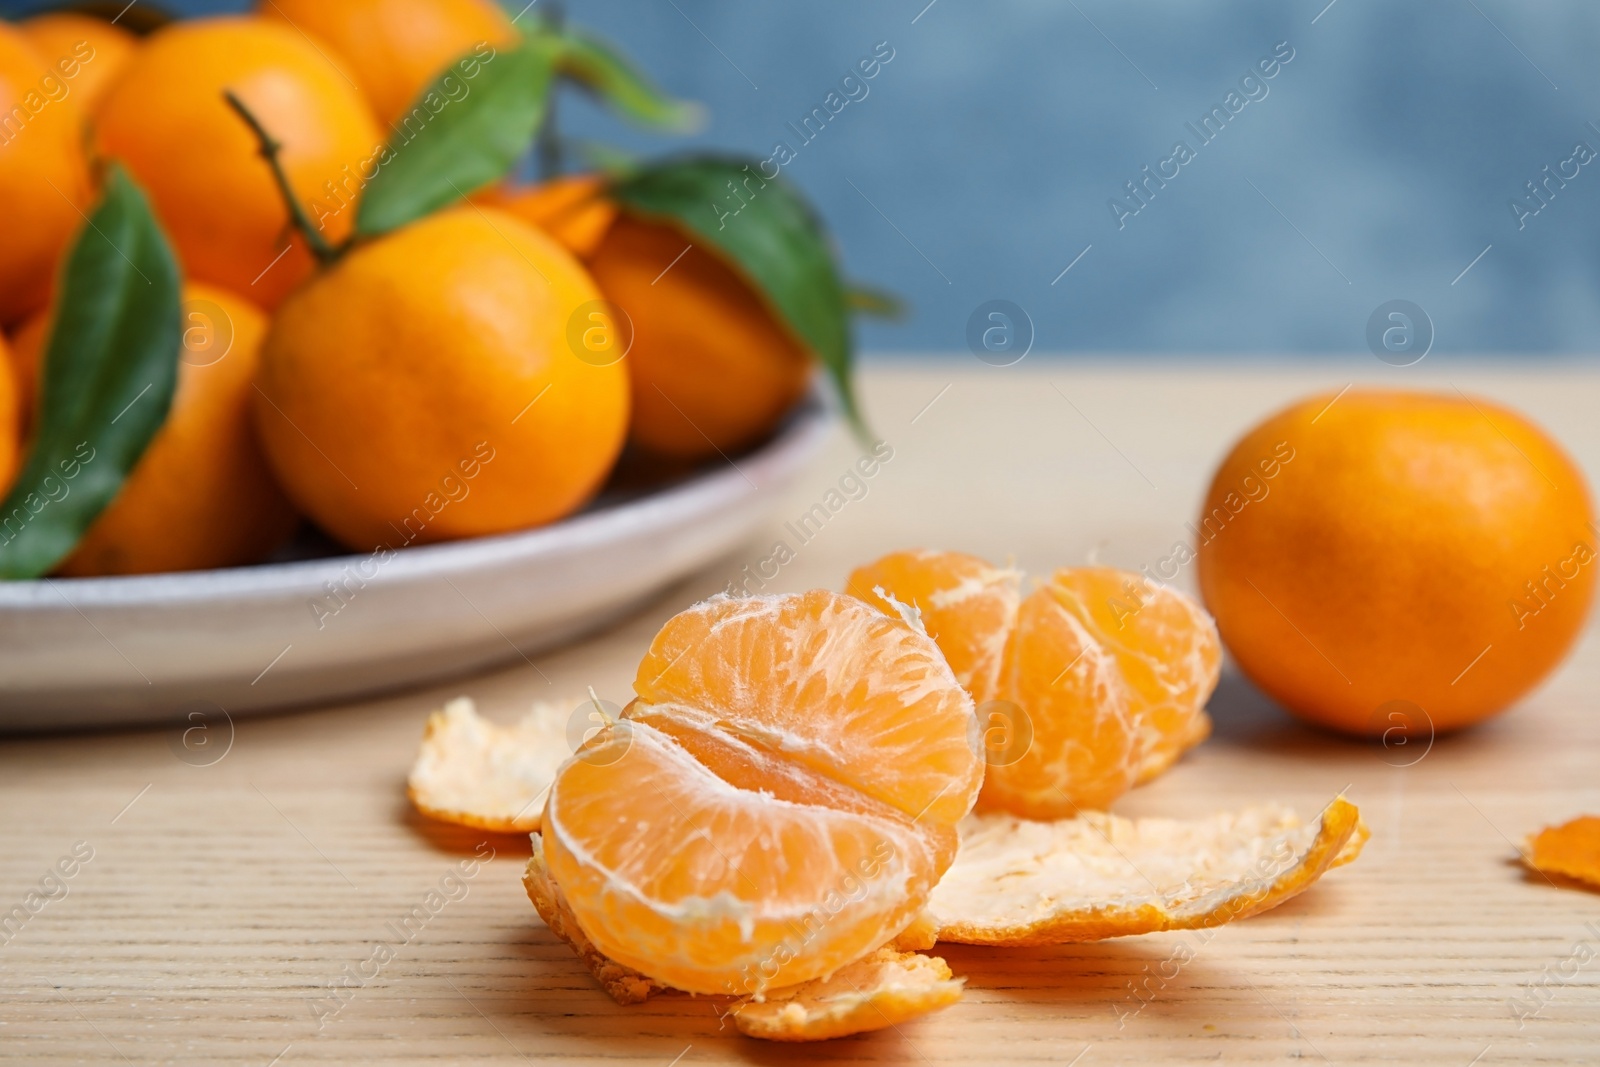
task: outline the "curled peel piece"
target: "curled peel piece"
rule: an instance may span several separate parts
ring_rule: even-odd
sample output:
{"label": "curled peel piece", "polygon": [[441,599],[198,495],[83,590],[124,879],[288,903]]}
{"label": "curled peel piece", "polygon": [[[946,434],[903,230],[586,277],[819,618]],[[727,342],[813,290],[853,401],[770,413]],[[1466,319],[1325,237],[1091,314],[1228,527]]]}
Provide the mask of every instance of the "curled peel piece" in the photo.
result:
{"label": "curled peel piece", "polygon": [[932,894],[929,910],[939,929],[938,940],[981,945],[1029,945],[1080,942],[1167,930],[1215,926],[1262,912],[1305,890],[1330,869],[1355,860],[1369,834],[1356,807],[1341,795],[1333,800],[1313,823],[1304,825],[1290,812],[1270,805],[1194,820],[1128,819],[1097,812],[1054,822],[1036,822],[1007,815],[972,815],[961,826],[962,842],[956,860]]}
{"label": "curled peel piece", "polygon": [[1523,861],[1534,870],[1573,879],[1600,890],[1600,816],[1582,816],[1559,826],[1548,827],[1528,838],[1523,850]]}
{"label": "curled peel piece", "polygon": [[619,1004],[626,1005],[642,1002],[654,994],[669,988],[610,959],[597,949],[580,928],[559,888],[551,877],[545,862],[541,836],[534,834],[532,838],[533,851],[525,870],[523,884],[538,913],[554,933],[569,945],[606,992]]}
{"label": "curled peel piece", "polygon": [[433,819],[499,832],[528,832],[540,829],[545,795],[561,764],[572,754],[565,736],[570,709],[582,703],[578,698],[566,703],[536,702],[520,723],[503,727],[480,716],[471,700],[461,696],[430,715],[408,783],[407,794],[420,812]]}
{"label": "curled peel piece", "polygon": [[886,1028],[953,1004],[960,998],[965,981],[954,977],[943,959],[885,947],[836,971],[834,975],[768,993],[763,1001],[746,1000],[731,1012],[737,1028],[744,1034],[762,1039],[793,1042],[821,1040]]}

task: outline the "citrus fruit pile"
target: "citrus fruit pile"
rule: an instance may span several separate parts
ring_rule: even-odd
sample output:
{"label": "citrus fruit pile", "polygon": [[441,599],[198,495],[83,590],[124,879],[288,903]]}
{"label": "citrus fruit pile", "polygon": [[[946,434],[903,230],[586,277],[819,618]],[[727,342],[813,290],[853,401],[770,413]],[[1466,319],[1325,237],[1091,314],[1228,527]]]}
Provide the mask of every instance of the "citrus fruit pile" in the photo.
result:
{"label": "citrus fruit pile", "polygon": [[[870,585],[869,598],[826,591],[703,601],[667,621],[638,666],[632,703],[610,712],[600,700],[537,705],[519,725],[495,726],[460,699],[429,719],[407,791],[429,817],[491,830],[536,831],[523,884],[540,915],[620,1004],[677,991],[717,996],[740,1032],[770,1040],[815,1040],[890,1026],[957,1001],[963,986],[942,959],[924,954],[940,941],[999,947],[1059,943],[1218,925],[1273,907],[1357,856],[1368,834],[1355,807],[1340,795],[1307,823],[1272,805],[1192,820],[1116,818],[1091,804],[1159,773],[1205,734],[1203,704],[1217,678],[1217,635],[1204,611],[1174,591],[1142,589],[1143,624],[1105,625],[1097,601],[1127,576],[1101,570],[1059,572],[1024,599],[1015,574],[954,553],[904,552],[855,571],[849,590]],[[1050,689],[1076,660],[1089,661],[1081,681]],[[1030,609],[1054,644],[1035,650]],[[979,706],[1013,701],[986,722]]]}
{"label": "citrus fruit pile", "polygon": [[[0,259],[0,577],[150,573],[243,565],[269,558],[304,520],[358,553],[527,529],[572,515],[600,492],[627,449],[666,477],[762,444],[806,396],[820,366],[859,430],[851,383],[851,302],[821,222],[787,182],[752,158],[687,154],[640,161],[590,146],[606,168],[584,170],[556,125],[560,93],[576,89],[645,129],[666,134],[695,127],[701,110],[667,96],[607,44],[533,10],[512,18],[494,0],[263,0],[253,14],[169,22],[137,11],[109,19],[54,13],[0,28],[0,196],[10,220]],[[728,196],[739,197],[738,224],[726,226]]]}

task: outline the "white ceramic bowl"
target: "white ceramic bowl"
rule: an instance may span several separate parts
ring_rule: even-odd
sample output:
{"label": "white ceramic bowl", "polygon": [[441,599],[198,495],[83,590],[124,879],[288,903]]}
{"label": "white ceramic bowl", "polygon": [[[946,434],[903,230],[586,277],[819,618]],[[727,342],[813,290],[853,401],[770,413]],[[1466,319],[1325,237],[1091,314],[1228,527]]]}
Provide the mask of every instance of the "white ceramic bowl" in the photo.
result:
{"label": "white ceramic bowl", "polygon": [[771,442],[752,453],[659,491],[615,502],[602,502],[567,520],[528,532],[404,549],[383,562],[371,557],[343,556],[203,572],[120,578],[66,579],[0,583],[0,730],[28,730],[182,720],[188,707],[222,708],[230,714],[346,698],[423,683],[526,657],[607,624],[673,582],[730,551],[752,534],[825,439],[831,421],[815,399],[795,413]]}

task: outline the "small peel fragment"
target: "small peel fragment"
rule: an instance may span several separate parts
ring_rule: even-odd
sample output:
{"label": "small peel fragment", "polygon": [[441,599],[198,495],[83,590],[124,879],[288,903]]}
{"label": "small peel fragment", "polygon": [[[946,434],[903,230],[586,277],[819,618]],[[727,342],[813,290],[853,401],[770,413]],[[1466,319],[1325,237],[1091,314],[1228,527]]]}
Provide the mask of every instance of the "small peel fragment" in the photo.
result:
{"label": "small peel fragment", "polygon": [[517,724],[503,727],[479,715],[472,700],[460,696],[429,716],[407,787],[408,796],[421,813],[433,819],[496,832],[531,832],[540,829],[545,795],[561,764],[572,755],[565,735],[571,710],[582,702],[577,698],[568,703],[535,702],[528,714]]}
{"label": "small peel fragment", "polygon": [[541,837],[535,833],[532,837],[532,854],[525,869],[523,884],[537,912],[555,934],[569,945],[606,992],[620,1005],[639,1004],[656,993],[671,989],[610,959],[597,949],[580,928],[559,888],[551,877],[545,864]]}
{"label": "small peel fragment", "polygon": [[1600,889],[1600,816],[1581,816],[1561,825],[1547,827],[1526,840],[1523,850],[1523,861],[1534,870],[1575,880],[1595,889]]}
{"label": "small peel fragment", "polygon": [[767,993],[764,1000],[746,1000],[730,1012],[737,1028],[748,1036],[769,1040],[791,1042],[822,1040],[891,1027],[955,1003],[960,997],[966,980],[954,978],[944,959],[885,947],[840,969],[831,976]]}
{"label": "small peel fragment", "polygon": [[1355,860],[1369,835],[1356,807],[1341,795],[1332,801],[1313,824],[1304,825],[1288,810],[1268,805],[1194,820],[1152,818],[1133,820],[1096,812],[1054,822],[1037,822],[1009,815],[973,814],[961,825],[962,843],[955,862],[934,891],[928,909],[938,925],[939,941],[986,945],[1034,945],[1080,942],[1158,931],[1216,926],[1270,909],[1314,884],[1328,870]]}

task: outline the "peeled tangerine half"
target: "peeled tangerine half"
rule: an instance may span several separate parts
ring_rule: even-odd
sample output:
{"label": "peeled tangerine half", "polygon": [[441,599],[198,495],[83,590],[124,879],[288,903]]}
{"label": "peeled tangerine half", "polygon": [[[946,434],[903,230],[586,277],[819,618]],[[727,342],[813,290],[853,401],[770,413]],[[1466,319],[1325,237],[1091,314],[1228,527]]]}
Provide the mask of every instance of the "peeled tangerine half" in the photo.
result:
{"label": "peeled tangerine half", "polygon": [[890,614],[900,605],[915,609],[976,703],[989,766],[979,805],[1039,820],[1104,809],[1131,787],[1161,774],[1187,750],[1209,736],[1210,720],[1203,709],[1218,681],[1221,653],[1219,636],[1211,617],[1189,597],[1135,573],[1096,567],[1060,569],[1024,597],[1019,590],[1021,574],[961,553],[916,550],[892,553],[850,574],[848,592]]}
{"label": "peeled tangerine half", "polygon": [[543,818],[542,860],[588,944],[605,959],[654,982],[689,992],[746,995],[827,978],[885,945],[917,917],[957,852],[957,825],[973,806],[984,772],[973,706],[933,641],[911,626],[844,595],[822,592],[745,599],[713,598],[670,619],[657,636],[637,671],[635,700],[561,768],[551,788]]}

